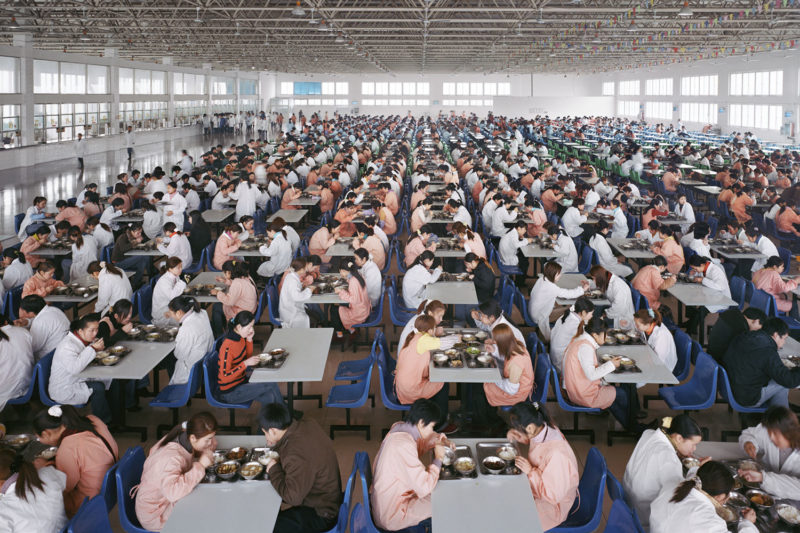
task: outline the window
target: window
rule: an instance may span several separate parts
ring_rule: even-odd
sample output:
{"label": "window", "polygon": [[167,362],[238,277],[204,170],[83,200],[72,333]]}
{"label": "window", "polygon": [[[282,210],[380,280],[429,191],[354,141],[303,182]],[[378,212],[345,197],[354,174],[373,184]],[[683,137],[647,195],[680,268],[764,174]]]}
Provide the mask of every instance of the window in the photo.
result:
{"label": "window", "polygon": [[402,83],[398,82],[393,82],[389,83],[389,94],[395,96],[401,95],[402,93]]}
{"label": "window", "polygon": [[456,84],[452,82],[444,82],[443,85],[443,95],[455,95],[456,93]]}
{"label": "window", "polygon": [[348,100],[346,99],[336,99],[336,106],[342,107],[346,107],[348,104]]}
{"label": "window", "polygon": [[335,89],[336,95],[348,95],[349,93],[349,83],[347,82],[336,82],[335,85]]}
{"label": "window", "polygon": [[467,99],[457,99],[456,102],[457,105],[460,106],[464,107],[469,106],[469,100]]}
{"label": "window", "polygon": [[701,76],[685,77],[681,78],[681,94],[685,96],[716,96],[718,93],[718,75],[710,75],[708,76]]}
{"label": "window", "polygon": [[497,84],[494,82],[488,82],[484,83],[484,94],[487,96],[493,96],[497,95]]}
{"label": "window", "polygon": [[[20,116],[20,105],[0,105],[0,137],[10,137],[21,128],[19,120]],[[0,145],[6,146],[5,142],[1,142]]]}
{"label": "window", "polygon": [[416,104],[416,100],[414,99],[403,99],[402,101],[402,105],[405,106],[415,106]]}
{"label": "window", "polygon": [[469,83],[465,82],[457,82],[456,85],[456,94],[461,96],[462,95],[469,95]]}
{"label": "window", "polygon": [[389,86],[388,82],[376,82],[375,85],[375,94],[378,95],[388,95],[389,93]]}
{"label": "window", "polygon": [[38,60],[34,60],[34,93],[50,93],[55,94],[59,92],[59,75],[58,62]]}
{"label": "window", "polygon": [[729,93],[732,96],[781,96],[783,93],[783,70],[771,71],[740,73],[731,74]]}
{"label": "window", "polygon": [[604,82],[602,85],[602,95],[607,96],[613,96],[615,93],[615,83],[613,82]]}
{"label": "window", "polygon": [[292,82],[281,82],[280,87],[280,94],[285,95],[289,95],[293,94],[294,89],[293,84]]}
{"label": "window", "polygon": [[633,95],[635,96],[640,94],[640,80],[631,80],[629,81],[623,81],[619,82],[619,95],[626,96]]}
{"label": "window", "polygon": [[[0,57],[0,93],[19,93],[19,61],[17,58],[9,57]],[[18,120],[18,114],[16,116]]]}
{"label": "window", "polygon": [[686,122],[693,122],[707,124],[716,124],[717,122],[718,108],[716,103],[694,103],[686,102],[681,104],[681,119]]}
{"label": "window", "polygon": [[[412,82],[404,82],[403,85],[403,94],[407,96],[412,96],[416,95],[416,83]],[[407,104],[410,105],[415,105],[413,104]]]}
{"label": "window", "polygon": [[246,79],[239,79],[239,91],[240,95],[257,95],[259,91],[258,90],[259,84],[258,80]]}
{"label": "window", "polygon": [[125,68],[118,68],[118,88],[119,94],[123,94],[130,95],[135,93],[133,91],[134,87],[134,78],[133,69]]}
{"label": "window", "polygon": [[108,94],[108,69],[106,66],[94,65],[87,65],[87,94]]}
{"label": "window", "polygon": [[229,95],[235,93],[234,82],[234,78],[218,77],[212,77],[211,82],[211,95]]}
{"label": "window", "polygon": [[[362,95],[374,95],[375,93],[375,84],[372,82],[362,82],[361,87],[361,91]],[[369,105],[373,105],[375,104],[371,104]],[[368,104],[363,104],[366,105]]]}
{"label": "window", "polygon": [[470,94],[474,96],[481,96],[484,94],[483,91],[483,83],[481,82],[472,82],[474,83],[470,83]]}
{"label": "window", "polygon": [[[430,91],[430,86],[429,82],[416,82],[416,89],[417,95],[421,96],[425,96],[429,95]],[[423,105],[428,105],[427,103]]]}
{"label": "window", "polygon": [[672,120],[672,112],[673,106],[672,102],[645,102],[645,115],[646,119],[659,119]]}
{"label": "window", "polygon": [[322,87],[320,82],[294,82],[294,95],[318,95],[322,94]]}
{"label": "window", "polygon": [[144,95],[151,94],[151,84],[150,71],[146,70],[134,69],[134,76],[135,94],[140,95]]}
{"label": "window", "polygon": [[511,84],[508,82],[501,82],[499,83],[498,84],[498,90],[497,95],[502,96],[510,96],[511,94]]}
{"label": "window", "polygon": [[483,104],[483,100],[481,99],[472,99],[470,102],[472,106],[482,106]]}
{"label": "window", "polygon": [[639,101],[617,101],[617,114],[621,116],[636,116],[639,112]]}
{"label": "window", "polygon": [[456,105],[455,100],[450,99],[446,99],[442,101],[442,105],[445,106],[454,106]]}
{"label": "window", "polygon": [[166,73],[162,71],[151,71],[151,94],[157,95],[161,95],[166,94]]}
{"label": "window", "polygon": [[[70,140],[77,137],[78,133],[94,136],[108,135],[110,131],[109,103],[77,103],[73,104],[34,104],[34,142],[38,143]],[[14,120],[18,125],[19,111],[19,106],[0,106],[2,113],[2,125],[4,133],[10,125]],[[16,107],[17,116],[11,116]],[[63,132],[59,133],[57,128],[64,128]]]}
{"label": "window", "polygon": [[782,106],[778,105],[774,105],[732,104],[730,107],[729,125],[734,126],[756,128],[774,130],[779,130],[781,126],[783,114]]}
{"label": "window", "polygon": [[362,99],[362,105],[367,106],[374,106],[375,104],[375,100],[373,99]]}
{"label": "window", "polygon": [[673,93],[673,78],[662,78],[660,79],[654,79],[646,80],[645,91],[645,95],[658,96],[671,96]]}
{"label": "window", "polygon": [[398,106],[402,105],[402,100],[400,99],[390,99],[389,101],[389,105],[392,106]]}
{"label": "window", "polygon": [[331,95],[335,94],[335,83],[333,82],[323,82],[322,85],[322,94],[327,95]]}
{"label": "window", "polygon": [[484,105],[489,107],[493,106],[493,99],[484,99]]}
{"label": "window", "polygon": [[375,105],[378,106],[385,106],[389,105],[389,103],[388,99],[376,99],[375,101]]}
{"label": "window", "polygon": [[417,105],[420,106],[428,106],[430,105],[430,101],[427,99],[417,99]]}
{"label": "window", "polygon": [[312,98],[308,100],[308,105],[313,106],[320,106],[321,104],[321,100],[317,98]]}
{"label": "window", "polygon": [[63,62],[59,64],[60,68],[60,92],[63,94],[85,94],[86,90],[86,64],[69,63]]}
{"label": "window", "polygon": [[200,75],[176,73],[173,76],[174,94],[181,95],[206,94],[205,81],[205,75]]}
{"label": "window", "polygon": [[334,99],[322,99],[322,106],[333,106],[334,104]]}

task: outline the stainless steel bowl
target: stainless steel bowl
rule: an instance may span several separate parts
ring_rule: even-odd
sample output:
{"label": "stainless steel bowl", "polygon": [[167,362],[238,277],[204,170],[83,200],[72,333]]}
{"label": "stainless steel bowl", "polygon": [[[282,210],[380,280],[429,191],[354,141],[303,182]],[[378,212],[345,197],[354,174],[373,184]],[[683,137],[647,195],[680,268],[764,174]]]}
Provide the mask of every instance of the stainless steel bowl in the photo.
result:
{"label": "stainless steel bowl", "polygon": [[433,355],[434,363],[437,364],[441,365],[445,364],[448,360],[449,359],[447,355],[442,352],[435,352]]}
{"label": "stainless steel bowl", "polygon": [[271,354],[267,353],[262,353],[258,355],[260,363],[265,364],[266,364],[272,361],[273,357]]}
{"label": "stainless steel bowl", "polygon": [[73,293],[77,296],[81,297],[85,297],[89,292],[89,290],[90,289],[81,287],[82,288],[79,288],[73,289]]}
{"label": "stainless steel bowl", "polygon": [[467,343],[471,342],[475,342],[477,339],[476,335],[472,334],[465,334],[461,336],[462,341]]}
{"label": "stainless steel bowl", "polygon": [[499,458],[507,463],[515,462],[514,461],[518,455],[517,449],[512,445],[504,445],[498,449],[497,454]]}
{"label": "stainless steel bowl", "polygon": [[109,352],[114,355],[118,355],[126,350],[125,346],[119,345],[115,345],[109,349]]}
{"label": "stainless steel bowl", "polygon": [[483,466],[489,473],[494,474],[500,474],[506,467],[506,463],[500,457],[494,456],[486,456],[482,461]]}
{"label": "stainless steel bowl", "polygon": [[215,450],[213,454],[214,464],[218,464],[223,462],[227,459],[225,457],[227,453],[227,450],[219,449],[221,450]]}
{"label": "stainless steel bowl", "polygon": [[238,461],[229,460],[218,464],[215,469],[215,472],[218,477],[224,480],[229,480],[236,476],[239,469],[239,465]]}
{"label": "stainless steel bowl", "polygon": [[109,355],[101,360],[102,364],[105,366],[112,366],[119,362],[120,358],[119,356],[115,355]]}
{"label": "stainless steel bowl", "polygon": [[682,463],[685,468],[689,469],[693,468],[698,467],[700,466],[700,462],[697,458],[691,457],[687,457],[683,459],[682,458]]}
{"label": "stainless steel bowl", "polygon": [[128,334],[131,336],[136,336],[142,333],[142,329],[138,327],[132,327]]}
{"label": "stainless steel bowl", "polygon": [[71,288],[68,286],[60,286],[55,288],[53,292],[58,295],[64,295],[70,292]]}
{"label": "stainless steel bowl", "polygon": [[110,355],[111,355],[109,351],[105,350],[101,350],[96,352],[95,359],[101,360]]}
{"label": "stainless steel bowl", "polygon": [[753,506],[754,504],[758,509],[765,510],[769,509],[774,506],[775,502],[774,498],[770,495],[763,491],[754,489],[755,490],[749,490],[745,493],[747,497]]}
{"label": "stainless steel bowl", "polygon": [[745,496],[740,493],[735,491],[730,491],[727,503],[726,501],[726,505],[736,508],[743,509],[750,507],[750,502]]}
{"label": "stainless steel bowl", "polygon": [[226,459],[230,460],[241,461],[247,456],[248,449],[243,447],[234,447],[229,450],[226,455]]}
{"label": "stainless steel bowl", "polygon": [[492,356],[486,353],[482,353],[476,358],[478,362],[482,365],[490,365],[493,359]]}
{"label": "stainless steel bowl", "polygon": [[454,451],[450,448],[446,448],[443,456],[441,461],[444,466],[448,466],[452,464],[456,456]]}
{"label": "stainless steel bowl", "polygon": [[455,470],[461,474],[466,475],[472,474],[475,470],[476,465],[474,460],[470,457],[458,457],[453,463]]}
{"label": "stainless steel bowl", "polygon": [[170,336],[175,337],[180,329],[177,327],[169,327],[164,330],[165,333]]}
{"label": "stainless steel bowl", "polygon": [[739,518],[739,512],[735,509],[726,505],[722,506],[718,506],[716,509],[718,516],[724,520],[728,524],[737,523]]}
{"label": "stainless steel bowl", "polygon": [[257,461],[251,461],[242,465],[239,470],[239,475],[243,478],[247,480],[251,480],[255,478],[263,472],[264,467]]}
{"label": "stainless steel bowl", "polygon": [[157,331],[158,327],[152,324],[145,324],[141,326],[142,330],[149,333]]}
{"label": "stainless steel bowl", "polygon": [[160,340],[161,336],[160,333],[156,332],[149,332],[145,337],[146,340],[150,342],[154,342]]}
{"label": "stainless steel bowl", "polygon": [[48,460],[53,459],[56,455],[58,448],[54,446],[51,446],[41,451],[37,456],[43,459]]}
{"label": "stainless steel bowl", "polygon": [[779,517],[786,523],[793,526],[800,524],[800,510],[794,506],[790,504],[786,503],[781,503],[777,505],[776,504],[775,509]]}

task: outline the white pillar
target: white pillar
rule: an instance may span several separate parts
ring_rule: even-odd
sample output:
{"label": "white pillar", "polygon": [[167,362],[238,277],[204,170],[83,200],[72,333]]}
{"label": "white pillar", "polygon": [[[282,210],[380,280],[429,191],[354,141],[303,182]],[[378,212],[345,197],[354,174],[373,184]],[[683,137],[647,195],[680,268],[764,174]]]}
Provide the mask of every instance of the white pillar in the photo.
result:
{"label": "white pillar", "polygon": [[115,58],[110,64],[108,73],[109,77],[108,89],[111,99],[109,112],[110,122],[110,132],[112,135],[122,133],[119,130],[120,103],[119,84],[119,69],[118,62],[119,52],[117,48],[104,48],[103,55],[108,58]]}
{"label": "white pillar", "polygon": [[14,33],[12,45],[21,49],[20,60],[20,92],[22,99],[20,107],[20,121],[19,128],[21,132],[20,146],[26,146],[34,143],[34,86],[33,63],[33,36],[29,33]]}
{"label": "white pillar", "polygon": [[[174,73],[171,68],[167,70],[166,80],[167,88],[166,86],[167,102],[167,122],[169,127],[175,127],[175,110],[174,87]],[[172,66],[173,64],[173,60],[172,56],[164,56],[162,59],[162,64]]]}
{"label": "white pillar", "polygon": [[206,113],[210,116],[212,115],[212,103],[211,88],[212,82],[211,78],[212,70],[212,63],[204,63],[202,67],[205,73],[205,89],[206,109],[207,109]]}

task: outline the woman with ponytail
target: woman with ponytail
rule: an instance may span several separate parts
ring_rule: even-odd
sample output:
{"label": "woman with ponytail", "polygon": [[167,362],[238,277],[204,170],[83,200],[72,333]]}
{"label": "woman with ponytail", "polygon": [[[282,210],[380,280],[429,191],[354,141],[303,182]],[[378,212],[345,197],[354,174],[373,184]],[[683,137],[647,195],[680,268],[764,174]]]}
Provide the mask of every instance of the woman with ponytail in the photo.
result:
{"label": "woman with ponytail", "polygon": [[94,261],[88,265],[87,271],[92,277],[98,281],[98,293],[95,308],[95,313],[105,314],[111,305],[119,300],[132,300],[133,291],[129,280],[125,272],[113,265],[102,262]]}
{"label": "woman with ponytail", "polygon": [[152,307],[151,318],[154,325],[161,327],[173,327],[178,324],[167,316],[168,306],[173,299],[183,294],[187,284],[181,277],[184,265],[179,257],[169,257],[162,268],[162,272],[156,283],[152,293]]}
{"label": "woman with ponytail", "polygon": [[180,231],[174,222],[167,222],[163,227],[163,237],[156,237],[156,249],[168,257],[178,257],[182,262],[185,268],[189,268],[193,263],[193,258],[191,245],[187,236]]}
{"label": "woman with ponytail", "polygon": [[455,222],[451,229],[452,234],[456,235],[461,241],[462,246],[467,253],[473,252],[477,256],[483,258],[487,257],[485,246],[479,234],[475,233],[463,224],[459,222]]}
{"label": "woman with ponytail", "polygon": [[381,271],[386,265],[386,251],[379,237],[375,235],[373,229],[362,223],[356,224],[357,236],[353,241],[352,245],[354,249],[364,248],[368,251],[372,259]]}
{"label": "woman with ponytail", "polygon": [[441,266],[432,270],[435,260],[434,252],[426,250],[419,255],[403,277],[402,286],[402,292],[405,306],[412,309],[417,308],[424,299],[427,285],[437,282],[442,272]]}
{"label": "woman with ponytail", "polygon": [[561,317],[556,320],[551,332],[549,357],[552,364],[559,376],[563,376],[563,361],[565,352],[569,344],[576,334],[579,324],[586,324],[593,317],[595,308],[593,302],[585,296],[580,296],[570,308],[564,311]]}
{"label": "woman with ponytail", "polygon": [[69,238],[72,243],[72,261],[69,273],[69,280],[76,281],[84,278],[88,275],[87,268],[90,263],[98,260],[98,249],[96,241],[92,235],[83,235],[81,229],[77,226],[72,226],[69,231]]}
{"label": "woman with ponytail", "polygon": [[543,530],[549,530],[561,524],[567,517],[578,494],[579,477],[577,460],[571,447],[563,435],[553,423],[544,407],[537,402],[530,403],[522,402],[513,406],[510,412],[511,429],[507,433],[507,440],[528,447],[527,459],[521,455],[516,458],[516,465],[528,478]]}
{"label": "woman with ponytail", "polygon": [[[642,524],[646,529],[650,523],[650,505],[663,490],[670,490],[684,479],[682,459],[694,456],[696,448],[702,439],[701,429],[694,420],[684,413],[673,417],[666,417],[661,420],[658,428],[644,431],[628,461],[623,480],[627,501],[637,513]],[[711,458],[703,458],[704,463]]]}
{"label": "woman with ponytail", "polygon": [[214,344],[214,336],[208,316],[193,297],[180,295],[174,298],[169,302],[167,314],[173,322],[179,324],[179,328],[175,341],[175,347],[173,353],[176,363],[170,379],[170,385],[187,383],[192,366],[203,358],[212,348]]}
{"label": "woman with ponytail", "polygon": [[497,381],[483,384],[483,392],[488,405],[496,407],[512,405],[530,398],[534,384],[534,371],[530,355],[524,343],[516,338],[512,329],[508,324],[500,323],[491,330],[491,336],[493,343],[494,357],[503,362],[502,379]]}
{"label": "woman with ponytail", "polygon": [[2,265],[5,269],[3,274],[2,283],[4,289],[9,290],[23,285],[34,274],[31,266],[26,260],[24,254],[15,248],[8,248],[3,250],[2,261]]}
{"label": "woman with ponytail", "polygon": [[364,279],[366,284],[367,293],[373,308],[378,305],[384,287],[381,270],[374,261],[372,255],[366,248],[357,248],[354,253],[354,260],[359,269],[359,272]]}
{"label": "woman with ponytail", "polygon": [[451,198],[445,204],[443,210],[447,213],[451,215],[453,221],[462,223],[467,227],[471,227],[473,222],[472,217],[467,209],[460,200]]}
{"label": "woman with ponytail", "polygon": [[214,454],[217,444],[215,436],[219,426],[213,414],[201,411],[174,428],[153,446],[144,464],[140,483],[136,490],[135,507],[136,515],[142,527],[150,531],[161,531],[177,502],[191,493],[196,486],[203,480],[207,468],[214,464]]}
{"label": "woman with ponytail", "polygon": [[430,242],[430,238],[433,232],[430,226],[425,225],[411,234],[407,242],[403,253],[405,265],[407,268],[411,267],[419,255],[426,250],[435,252],[437,246],[436,242]]}
{"label": "woman with ponytail", "polygon": [[34,357],[32,337],[28,330],[22,327],[15,326],[7,323],[5,315],[0,315],[0,355],[0,413],[5,408],[7,401],[24,395],[32,385],[31,383],[35,361]]}
{"label": "woman with ponytail", "polygon": [[355,333],[354,325],[362,323],[369,317],[371,310],[371,303],[366,288],[366,283],[353,259],[346,259],[339,265],[339,273],[348,283],[347,288],[336,288],[336,295],[347,304],[338,306],[338,312],[334,312],[334,306],[331,310],[331,321],[336,329],[336,337],[341,339],[346,329],[352,337]]}
{"label": "woman with ponytail", "polygon": [[469,277],[474,283],[479,305],[488,301],[493,297],[495,290],[496,273],[494,269],[485,258],[477,256],[475,253],[469,252],[464,256],[464,262],[465,270],[469,273]]}
{"label": "woman with ponytail", "polygon": [[71,405],[56,405],[38,413],[33,420],[33,427],[39,441],[45,445],[58,447],[55,459],[55,467],[66,474],[66,487],[63,494],[66,511],[69,517],[73,516],[85,498],[92,498],[100,493],[104,477],[109,468],[116,463],[119,457],[117,444],[105,424],[93,415],[83,416]]}
{"label": "woman with ponytail", "polygon": [[37,446],[29,446],[20,454],[9,448],[0,448],[0,528],[6,533],[57,533],[67,525],[67,517],[65,513],[63,492],[66,487],[66,475],[51,465],[47,465],[43,459],[34,458]]}
{"label": "woman with ponytail", "polygon": [[662,317],[659,311],[651,309],[644,309],[636,312],[633,316],[635,328],[640,332],[644,334],[648,344],[654,351],[659,358],[670,371],[673,371],[677,363],[677,352],[673,336],[667,327],[662,324]]}
{"label": "woman with ponytail", "polygon": [[29,295],[35,294],[44,298],[48,296],[58,287],[64,286],[63,282],[54,278],[56,269],[54,265],[48,258],[39,262],[36,267],[36,273],[25,282],[23,286],[22,297],[23,299]]}
{"label": "woman with ponytail", "polygon": [[[693,477],[674,486],[664,488],[658,497],[654,500],[650,509],[650,533],[673,533],[677,531],[688,533],[725,533],[729,532],[727,522],[717,514],[717,509],[726,503],[734,484],[733,476],[726,466],[716,461],[709,461],[701,466]],[[742,511],[742,516],[738,525],[738,533],[755,533],[759,531],[755,526],[756,514],[752,508],[747,508]]]}
{"label": "woman with ponytail", "polygon": [[240,239],[242,228],[238,224],[232,223],[226,226],[224,231],[219,237],[216,242],[212,264],[215,269],[221,270],[225,262],[235,259],[233,255],[240,247],[242,243]]}
{"label": "woman with ponytail", "polygon": [[259,249],[259,253],[263,256],[269,258],[259,266],[257,271],[260,276],[267,278],[282,274],[290,265],[292,257],[292,249],[287,232],[283,228],[283,221],[275,219],[271,222],[266,232],[269,239],[269,245],[262,245]]}
{"label": "woman with ponytail", "polygon": [[319,255],[323,262],[329,263],[331,257],[326,254],[327,250],[336,243],[336,238],[339,237],[339,226],[331,223],[320,226],[311,236],[308,243],[309,254]]}
{"label": "woman with ponytail", "polygon": [[220,300],[212,305],[212,324],[217,336],[223,332],[225,322],[231,319],[241,311],[256,312],[258,305],[258,293],[255,283],[250,275],[247,263],[235,260],[226,262],[222,268],[224,277],[217,277],[217,281],[226,285],[226,290],[211,289],[211,295]]}

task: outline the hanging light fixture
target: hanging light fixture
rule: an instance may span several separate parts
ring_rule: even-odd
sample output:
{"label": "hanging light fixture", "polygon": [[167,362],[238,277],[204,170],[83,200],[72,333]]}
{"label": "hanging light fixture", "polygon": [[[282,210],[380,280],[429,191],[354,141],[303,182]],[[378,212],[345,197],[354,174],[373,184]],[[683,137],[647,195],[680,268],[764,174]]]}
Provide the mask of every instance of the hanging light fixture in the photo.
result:
{"label": "hanging light fixture", "polygon": [[634,32],[639,30],[638,26],[636,24],[635,19],[632,19],[631,22],[626,31],[630,32]]}
{"label": "hanging light fixture", "polygon": [[291,12],[292,15],[297,17],[301,17],[305,16],[306,12],[305,11],[301,6],[301,2],[299,0],[296,2],[296,6]]}
{"label": "hanging light fixture", "polygon": [[204,22],[203,19],[200,18],[200,7],[196,7],[196,17],[194,20],[194,22],[199,24]]}
{"label": "hanging light fixture", "polygon": [[539,10],[539,17],[537,21],[540,24],[544,24],[547,22],[543,17],[543,10],[541,7]]}
{"label": "hanging light fixture", "polygon": [[315,9],[313,6],[311,9],[311,18],[308,22],[309,24],[314,25],[319,24],[319,21],[315,19]]}
{"label": "hanging light fixture", "polygon": [[693,10],[689,7],[689,5],[688,1],[684,1],[683,6],[678,13],[679,18],[680,17],[690,17],[694,15],[694,14]]}
{"label": "hanging light fixture", "polygon": [[322,32],[326,32],[330,29],[329,28],[325,20],[323,19],[317,29],[318,31]]}
{"label": "hanging light fixture", "polygon": [[19,29],[20,27],[16,19],[16,17],[11,17],[11,20],[9,26],[12,29]]}
{"label": "hanging light fixture", "polygon": [[338,32],[337,36],[335,40],[336,43],[341,43],[345,42],[342,32]]}
{"label": "hanging light fixture", "polygon": [[79,40],[84,41],[90,41],[91,39],[88,35],[88,31],[85,29],[84,29],[81,36],[80,36]]}

